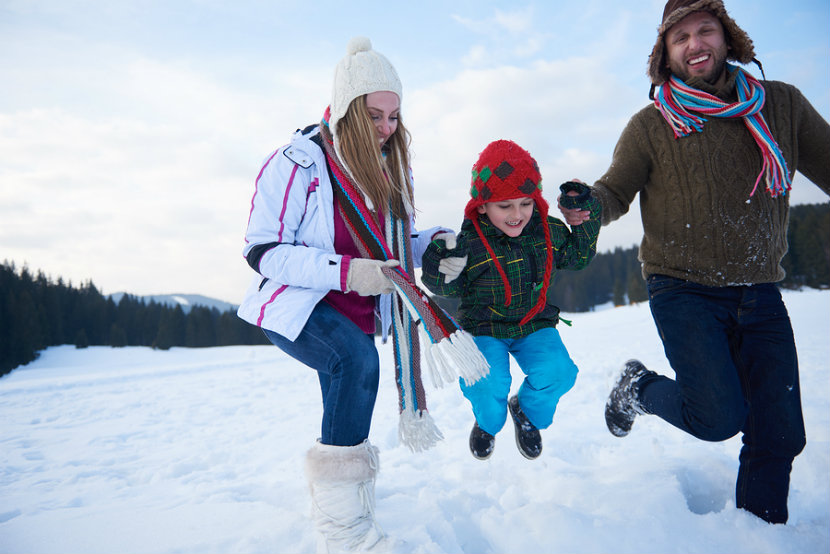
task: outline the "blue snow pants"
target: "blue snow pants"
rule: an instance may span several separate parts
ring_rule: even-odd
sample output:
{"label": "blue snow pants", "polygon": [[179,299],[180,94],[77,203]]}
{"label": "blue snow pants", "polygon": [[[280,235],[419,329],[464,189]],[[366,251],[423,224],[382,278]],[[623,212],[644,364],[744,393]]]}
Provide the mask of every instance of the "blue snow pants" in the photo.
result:
{"label": "blue snow pants", "polygon": [[661,275],[651,275],[648,280],[650,307],[669,362],[675,373],[675,379],[659,376],[642,379],[640,387],[640,402],[644,409],[697,438],[708,441],[721,441],[743,432],[736,489],[736,506],[747,510],[771,523],[786,523],[788,516],[787,501],[792,463],[806,443],[800,396],[797,356],[791,323],[780,293],[774,284],[721,287],[709,287]]}
{"label": "blue snow pants", "polygon": [[475,418],[481,428],[494,436],[504,427],[507,416],[507,402],[511,387],[510,354],[526,376],[518,391],[519,405],[533,425],[540,429],[550,427],[559,399],[574,386],[578,371],[555,328],[545,328],[519,339],[500,339],[487,336],[475,336],[474,341],[490,365],[489,375],[470,386],[466,385],[462,377],[460,382],[462,393],[471,404]]}

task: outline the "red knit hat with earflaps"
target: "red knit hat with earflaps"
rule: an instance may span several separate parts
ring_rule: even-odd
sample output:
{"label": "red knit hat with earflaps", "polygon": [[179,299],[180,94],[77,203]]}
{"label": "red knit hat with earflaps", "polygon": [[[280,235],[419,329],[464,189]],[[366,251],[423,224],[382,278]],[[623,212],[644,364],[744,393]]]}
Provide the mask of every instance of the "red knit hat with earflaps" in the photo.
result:
{"label": "red knit hat with earflaps", "polygon": [[510,306],[512,293],[506,274],[490,244],[482,233],[479,223],[478,207],[488,202],[496,202],[526,197],[532,198],[542,219],[546,248],[545,274],[539,299],[519,323],[520,326],[525,324],[545,306],[548,286],[552,274],[553,256],[552,242],[549,228],[547,224],[548,204],[542,196],[541,175],[536,161],[528,152],[512,141],[506,140],[498,140],[491,143],[482,151],[472,169],[471,198],[465,208],[465,217],[471,221],[497,269],[502,279],[505,290],[505,306]]}

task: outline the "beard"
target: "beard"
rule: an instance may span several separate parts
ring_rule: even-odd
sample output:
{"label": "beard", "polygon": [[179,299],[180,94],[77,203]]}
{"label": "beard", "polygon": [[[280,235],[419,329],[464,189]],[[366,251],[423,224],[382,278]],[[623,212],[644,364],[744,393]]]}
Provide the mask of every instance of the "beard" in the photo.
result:
{"label": "beard", "polygon": [[669,59],[669,68],[674,75],[685,82],[694,77],[701,79],[710,84],[715,84],[725,72],[726,68],[726,64],[727,52],[725,46],[722,51],[717,51],[712,53],[713,59],[713,64],[711,70],[704,74],[700,75],[692,75],[685,62],[679,63]]}

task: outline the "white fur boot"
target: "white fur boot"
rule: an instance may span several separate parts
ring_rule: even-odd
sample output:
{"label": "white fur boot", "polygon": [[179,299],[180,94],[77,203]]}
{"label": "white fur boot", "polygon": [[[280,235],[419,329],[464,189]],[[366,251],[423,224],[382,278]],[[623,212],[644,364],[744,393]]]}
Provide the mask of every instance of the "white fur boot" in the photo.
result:
{"label": "white fur boot", "polygon": [[318,553],[369,551],[384,539],[384,534],[374,518],[375,494],[374,490],[376,474],[379,468],[378,449],[367,440],[359,445],[348,447],[325,445],[318,441],[307,453],[305,468],[312,498],[312,514],[318,535]]}

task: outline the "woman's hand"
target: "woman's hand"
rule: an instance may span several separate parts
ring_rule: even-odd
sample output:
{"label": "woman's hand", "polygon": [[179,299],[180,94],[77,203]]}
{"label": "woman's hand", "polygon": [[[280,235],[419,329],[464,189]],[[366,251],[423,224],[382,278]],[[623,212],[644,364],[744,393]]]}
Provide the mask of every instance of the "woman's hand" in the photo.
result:
{"label": "woman's hand", "polygon": [[395,290],[394,285],[390,279],[383,272],[383,268],[390,268],[400,266],[399,260],[393,260],[383,261],[361,258],[350,259],[346,282],[346,292],[355,292],[361,296],[372,296],[390,293]]}

